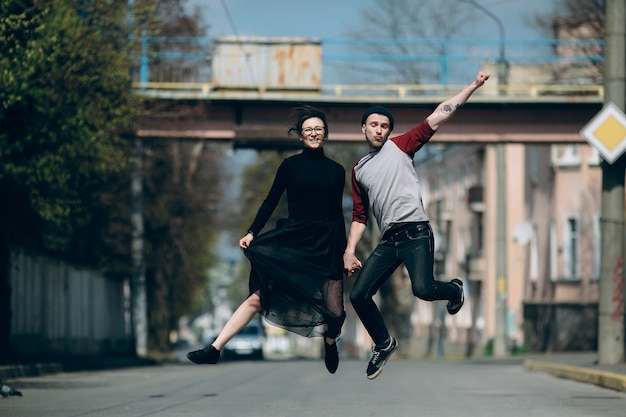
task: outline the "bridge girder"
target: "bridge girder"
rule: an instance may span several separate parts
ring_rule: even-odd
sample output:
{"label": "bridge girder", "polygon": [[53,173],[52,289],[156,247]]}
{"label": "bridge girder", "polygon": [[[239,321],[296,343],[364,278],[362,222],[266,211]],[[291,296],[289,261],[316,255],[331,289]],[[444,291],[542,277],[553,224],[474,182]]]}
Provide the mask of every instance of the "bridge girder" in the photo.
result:
{"label": "bridge girder", "polygon": [[[293,107],[304,103],[288,101],[240,101],[234,100],[218,101],[153,99],[145,101],[147,114],[138,121],[134,134],[138,137],[154,139],[203,140],[232,143],[234,147],[256,148],[261,149],[299,147],[298,138],[288,138],[287,131],[294,120],[289,118]],[[442,127],[433,138],[433,142],[449,144],[538,143],[585,143],[579,132],[590,119],[601,109],[602,103],[573,101],[547,102],[531,102],[469,101],[451,121]],[[329,141],[345,143],[355,143],[364,141],[360,126],[361,113],[372,103],[326,103],[313,103],[326,114],[329,125]],[[419,122],[434,110],[436,103],[382,103],[394,114],[395,126],[394,133],[403,133]]]}

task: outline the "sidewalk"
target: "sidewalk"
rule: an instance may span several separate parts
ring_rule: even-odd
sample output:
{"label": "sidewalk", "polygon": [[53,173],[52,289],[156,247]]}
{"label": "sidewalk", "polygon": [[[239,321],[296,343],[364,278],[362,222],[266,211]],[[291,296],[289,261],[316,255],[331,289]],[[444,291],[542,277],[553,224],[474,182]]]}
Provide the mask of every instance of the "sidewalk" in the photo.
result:
{"label": "sidewalk", "polygon": [[523,361],[523,367],[530,371],[536,371],[545,372],[558,377],[601,386],[602,387],[616,390],[626,392],[626,361],[615,365],[602,365],[598,364],[598,354],[594,352],[578,353],[580,352],[573,352],[571,353],[553,353],[541,355],[536,354],[530,355]]}

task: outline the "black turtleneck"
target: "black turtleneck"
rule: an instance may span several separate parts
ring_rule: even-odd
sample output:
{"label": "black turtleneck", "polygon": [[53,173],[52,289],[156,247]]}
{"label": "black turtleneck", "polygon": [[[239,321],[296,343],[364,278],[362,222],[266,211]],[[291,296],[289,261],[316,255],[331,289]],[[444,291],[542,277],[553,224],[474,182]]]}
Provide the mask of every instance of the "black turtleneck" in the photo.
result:
{"label": "black turtleneck", "polygon": [[343,221],[342,204],[342,199],[345,180],[345,170],[341,165],[326,157],[322,148],[314,149],[304,148],[302,153],[286,158],[281,164],[277,172],[272,186],[266,198],[262,204],[249,230],[256,235],[261,231],[275,209],[283,192],[287,191],[289,218],[296,219],[322,219]]}

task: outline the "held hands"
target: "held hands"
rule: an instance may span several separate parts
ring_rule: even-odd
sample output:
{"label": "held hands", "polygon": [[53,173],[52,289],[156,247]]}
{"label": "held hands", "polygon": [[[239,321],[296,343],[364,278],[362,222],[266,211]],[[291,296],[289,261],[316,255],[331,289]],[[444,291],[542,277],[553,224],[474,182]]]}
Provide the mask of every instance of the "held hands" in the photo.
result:
{"label": "held hands", "polygon": [[354,253],[345,252],[343,256],[344,269],[347,273],[348,277],[352,276],[356,269],[361,269],[362,265],[361,261],[356,257]]}
{"label": "held hands", "polygon": [[254,238],[254,236],[250,233],[249,233],[244,236],[244,237],[240,239],[239,244],[240,249],[247,249]]}

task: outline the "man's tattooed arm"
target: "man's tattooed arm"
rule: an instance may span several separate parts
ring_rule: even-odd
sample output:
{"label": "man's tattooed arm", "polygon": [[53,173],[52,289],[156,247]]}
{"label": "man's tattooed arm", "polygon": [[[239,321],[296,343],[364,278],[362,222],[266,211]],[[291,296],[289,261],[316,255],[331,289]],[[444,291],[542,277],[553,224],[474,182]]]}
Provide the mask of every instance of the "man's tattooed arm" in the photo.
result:
{"label": "man's tattooed arm", "polygon": [[480,88],[489,77],[489,75],[481,71],[478,74],[474,82],[463,89],[454,96],[440,103],[432,114],[426,118],[430,126],[433,130],[437,130],[442,124],[446,123],[463,104],[465,104],[472,94],[479,88]]}
{"label": "man's tattooed arm", "polygon": [[450,104],[443,104],[442,109],[441,107],[441,112],[445,114],[449,114],[453,112],[454,111],[456,111],[462,107],[462,104],[458,104],[454,105],[454,109],[453,106]]}

